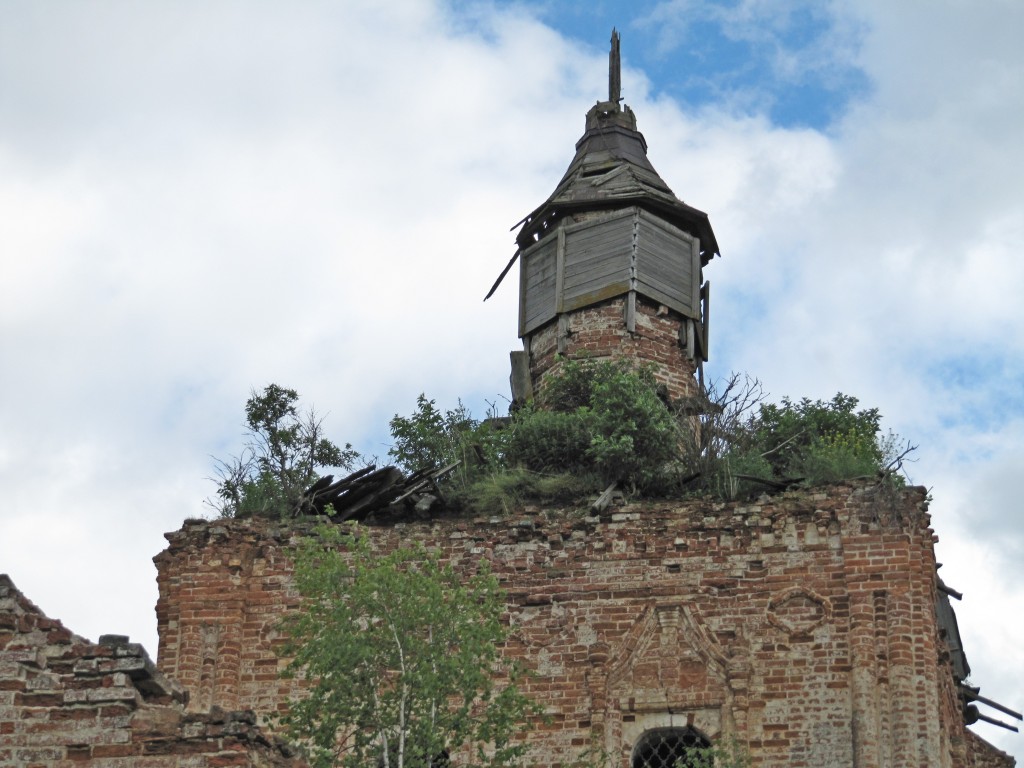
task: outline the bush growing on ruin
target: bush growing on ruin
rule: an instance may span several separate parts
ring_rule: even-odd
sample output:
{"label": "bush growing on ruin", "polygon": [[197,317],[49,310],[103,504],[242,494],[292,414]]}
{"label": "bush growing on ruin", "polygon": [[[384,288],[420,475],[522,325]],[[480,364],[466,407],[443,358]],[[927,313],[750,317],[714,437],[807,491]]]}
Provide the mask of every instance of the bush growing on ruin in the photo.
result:
{"label": "bush growing on ruin", "polygon": [[830,475],[846,473],[867,474],[880,467],[882,456],[877,441],[881,417],[877,408],[857,410],[858,398],[838,393],[829,401],[802,399],[796,402],[785,396],[779,405],[763,403],[750,425],[756,446],[772,467],[774,473],[779,476],[798,475],[824,481],[840,479]]}
{"label": "bush growing on ruin", "polygon": [[[888,485],[898,485],[904,461],[916,449],[893,434],[881,435],[879,409],[858,409],[858,399],[838,392],[830,401],[783,398],[779,404],[766,403],[758,380],[735,374],[691,402],[666,404],[659,396],[653,373],[624,361],[563,361],[558,372],[548,377],[539,398],[505,418],[474,419],[463,403],[445,411],[421,393],[410,416],[395,415],[389,423],[392,439],[389,455],[407,475],[426,469],[452,469],[438,481],[448,508],[484,511],[510,510],[526,502],[572,503],[614,482],[627,492],[667,496],[708,492],[727,500],[798,485],[818,485],[864,476],[877,476]],[[246,401],[247,440],[240,456],[217,463],[217,495],[207,501],[222,517],[293,516],[302,509],[304,491],[331,469],[351,470],[360,457],[347,443],[343,448],[324,437],[322,420],[312,409],[300,411],[296,391],[272,384]]]}
{"label": "bush growing on ruin", "polygon": [[395,415],[389,423],[393,443],[388,452],[398,467],[409,474],[425,468],[439,469],[458,462],[454,474],[448,481],[462,487],[483,472],[496,470],[502,466],[504,451],[504,435],[488,422],[475,419],[460,400],[454,409],[440,410],[433,400],[420,393],[414,412],[408,416]]}
{"label": "bush growing on ruin", "polygon": [[641,489],[653,482],[663,470],[664,465],[677,457],[680,437],[678,421],[658,396],[654,375],[647,368],[633,368],[627,361],[565,361],[558,372],[548,378],[537,407],[527,408],[514,416],[508,446],[508,459],[535,471],[556,472],[592,472],[605,483],[620,481]]}
{"label": "bush growing on ruin", "polygon": [[632,367],[628,361],[563,361],[559,372],[549,376],[537,401],[522,407],[497,430],[490,420],[476,422],[462,405],[445,412],[421,394],[414,415],[392,419],[393,454],[407,470],[463,461],[449,483],[451,504],[481,510],[509,509],[531,500],[566,502],[614,482],[633,492],[649,495],[708,493],[729,499],[797,485],[818,485],[857,477],[883,475],[891,482],[900,482],[895,472],[913,449],[893,435],[882,437],[878,409],[858,409],[858,399],[839,393],[829,401],[785,398],[778,404],[767,403],[759,380],[736,374],[717,386],[711,385],[700,402],[670,405],[660,400],[651,370]]}
{"label": "bush growing on ruin", "polygon": [[539,710],[518,687],[520,673],[498,652],[509,631],[502,621],[507,599],[483,560],[474,576],[459,573],[418,544],[388,552],[376,552],[356,527],[320,526],[313,537],[302,540],[294,554],[296,587],[304,599],[303,608],[284,624],[291,641],[282,652],[291,657],[287,672],[310,681],[309,692],[292,701],[282,720],[287,732],[315,766],[430,768],[446,765],[449,751],[472,755],[472,764],[483,767],[521,765],[526,747],[512,738],[524,730]]}
{"label": "bush growing on ruin", "polygon": [[253,391],[245,404],[246,438],[242,453],[228,460],[217,460],[216,497],[206,501],[221,517],[286,516],[295,514],[301,503],[303,491],[317,480],[322,470],[334,468],[351,469],[358,460],[358,454],[349,443],[342,448],[325,437],[321,417],[311,408],[300,412],[298,392],[271,383],[261,392]]}
{"label": "bush growing on ruin", "polygon": [[893,434],[883,435],[880,427],[881,416],[877,408],[857,410],[858,399],[838,392],[830,401],[803,399],[795,401],[785,396],[778,405],[755,400],[753,408],[750,397],[741,398],[747,416],[742,419],[732,418],[708,466],[711,489],[728,498],[768,487],[783,487],[789,484],[818,485],[864,476],[880,477],[889,482],[901,482],[898,474],[907,456],[917,449]]}
{"label": "bush growing on ruin", "polygon": [[519,465],[533,472],[548,473],[574,473],[583,472],[593,464],[586,453],[590,443],[590,430],[587,417],[576,411],[549,410],[538,408],[532,404],[524,407],[514,416],[510,429],[508,452],[509,464]]}
{"label": "bush growing on ruin", "polygon": [[506,508],[526,500],[563,501],[615,480],[639,487],[645,486],[676,453],[678,434],[675,419],[658,397],[653,376],[646,369],[634,370],[622,361],[581,362],[569,361],[547,383],[542,401],[520,409],[508,419],[474,420],[461,401],[455,409],[441,410],[423,394],[418,397],[416,410],[409,416],[395,416],[390,423],[393,443],[389,453],[407,473],[427,467],[439,468],[460,462],[445,482],[451,503],[479,509]]}
{"label": "bush growing on ruin", "polygon": [[511,467],[479,478],[456,494],[456,502],[478,512],[492,514],[498,513],[511,514],[520,510],[524,504],[535,503],[569,505],[585,501],[600,485],[600,480],[594,475],[586,473],[548,473],[531,471],[523,467]]}

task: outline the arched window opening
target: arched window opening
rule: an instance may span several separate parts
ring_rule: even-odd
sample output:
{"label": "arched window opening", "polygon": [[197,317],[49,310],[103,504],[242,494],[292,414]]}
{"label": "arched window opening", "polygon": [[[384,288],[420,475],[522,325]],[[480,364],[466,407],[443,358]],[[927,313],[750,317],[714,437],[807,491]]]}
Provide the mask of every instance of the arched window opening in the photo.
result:
{"label": "arched window opening", "polygon": [[711,747],[711,742],[692,728],[661,728],[645,732],[638,741],[633,751],[631,768],[695,768],[693,750]]}

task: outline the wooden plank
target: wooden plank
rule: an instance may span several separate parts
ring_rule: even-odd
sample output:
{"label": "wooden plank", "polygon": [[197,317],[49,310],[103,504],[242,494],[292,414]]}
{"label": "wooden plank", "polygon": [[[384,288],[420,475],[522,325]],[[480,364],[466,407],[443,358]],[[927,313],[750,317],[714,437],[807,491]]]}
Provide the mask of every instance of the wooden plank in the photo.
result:
{"label": "wooden plank", "polygon": [[[660,283],[665,291],[671,294],[680,296],[681,300],[690,303],[690,288],[694,277],[689,267],[689,253],[679,254],[674,264],[662,254],[651,254],[642,247],[638,249],[638,275],[655,284]],[[686,269],[682,268],[684,255],[686,259]]]}
{"label": "wooden plank", "polygon": [[695,344],[695,321],[690,318],[684,318],[680,327],[680,338],[682,346],[685,348],[688,359],[694,360],[696,355]]}
{"label": "wooden plank", "polygon": [[510,351],[511,368],[510,383],[513,402],[521,403],[533,399],[532,381],[529,369],[529,356],[527,351]]}
{"label": "wooden plank", "polygon": [[520,338],[524,337],[528,332],[526,329],[526,298],[527,290],[526,255],[520,253],[519,292],[519,323],[518,334]]}
{"label": "wooden plank", "polygon": [[614,179],[627,170],[629,166],[624,164],[616,167],[613,171],[607,172],[596,178],[591,182],[592,186],[598,187],[603,185]]}
{"label": "wooden plank", "polygon": [[577,261],[581,260],[583,254],[595,250],[605,252],[609,250],[609,243],[613,243],[620,247],[628,247],[631,243],[631,235],[628,231],[628,222],[612,222],[612,225],[596,225],[591,229],[581,232],[567,233],[567,252]]}
{"label": "wooden plank", "polygon": [[566,311],[571,311],[596,304],[618,296],[628,292],[629,288],[628,282],[622,284],[605,286],[600,289],[590,293],[584,294],[574,299],[566,298]]}
{"label": "wooden plank", "polygon": [[497,289],[511,268],[518,259],[521,253],[518,248],[515,253],[498,277],[484,298],[484,302],[491,297]]}
{"label": "wooden plank", "polygon": [[521,305],[521,336],[529,333],[555,316],[556,297],[555,252],[557,243],[557,239],[548,239],[527,250],[522,256],[522,273],[524,284]]}
{"label": "wooden plank", "polygon": [[575,301],[585,294],[601,291],[606,287],[622,286],[626,290],[631,290],[632,284],[627,273],[623,272],[616,276],[612,276],[599,279],[591,279],[581,282],[577,285],[572,286],[572,290],[566,290],[563,299],[563,304],[567,304]]}
{"label": "wooden plank", "polygon": [[564,230],[564,249],[561,270],[562,281],[559,292],[559,310],[564,311],[579,309],[629,291],[630,261],[633,245],[633,220],[638,209],[631,207],[596,220],[589,220],[566,226]]}
{"label": "wooden plank", "polygon": [[696,313],[691,312],[674,297],[667,295],[658,288],[638,279],[636,289],[637,293],[686,317],[694,317]]}
{"label": "wooden plank", "polygon": [[563,301],[565,266],[565,228],[560,226],[557,232],[555,268],[555,309],[556,313],[563,311]]}
{"label": "wooden plank", "polygon": [[710,314],[710,281],[706,281],[701,289],[702,309],[703,320],[702,325],[703,347],[703,360],[709,360],[709,336]]}
{"label": "wooden plank", "polygon": [[639,210],[637,210],[631,221],[630,264],[630,268],[631,288],[635,290],[636,285],[637,269],[638,250]]}
{"label": "wooden plank", "polygon": [[590,264],[612,256],[619,255],[626,259],[633,248],[632,238],[627,232],[618,232],[605,232],[601,237],[585,240],[567,235],[566,252],[566,264],[576,266]]}
{"label": "wooden plank", "polygon": [[689,303],[690,289],[692,278],[692,263],[690,252],[690,238],[674,237],[658,228],[643,223],[638,233],[638,276],[691,309],[696,309]]}
{"label": "wooden plank", "polygon": [[696,238],[692,238],[691,245],[692,273],[694,276],[692,281],[693,289],[693,306],[699,309],[700,305],[700,288],[702,277],[699,240]]}
{"label": "wooden plank", "polygon": [[622,286],[627,290],[632,286],[628,269],[620,267],[613,270],[593,272],[581,275],[579,279],[567,280],[563,296],[563,305],[574,302],[585,294],[600,291],[607,287]]}
{"label": "wooden plank", "polygon": [[645,211],[641,211],[639,217],[637,250],[638,258],[638,291],[689,317],[699,317],[698,303],[693,300],[695,275],[693,253],[693,238],[681,230],[653,216]]}
{"label": "wooden plank", "polygon": [[563,288],[570,287],[586,282],[604,279],[615,279],[621,275],[629,276],[630,271],[628,262],[624,254],[619,260],[607,259],[591,264],[577,264],[567,265],[563,279]]}
{"label": "wooden plank", "polygon": [[636,333],[636,313],[637,261],[638,257],[637,248],[639,217],[639,211],[630,220],[631,244],[629,258],[630,291],[627,295],[625,311],[625,323],[627,332],[631,334]]}
{"label": "wooden plank", "polygon": [[591,219],[571,224],[565,226],[567,234],[572,234],[582,230],[592,229],[597,224],[604,224],[613,222],[619,219],[632,219],[638,209],[634,206],[611,212],[600,219]]}
{"label": "wooden plank", "polygon": [[636,282],[636,290],[681,314],[691,317],[699,317],[699,309],[691,304],[689,300],[689,291],[684,294],[679,291],[668,292],[670,287],[663,281],[652,281],[641,275]]}
{"label": "wooden plank", "polygon": [[593,276],[568,287],[564,294],[564,301],[568,302],[577,298],[582,294],[599,290],[604,286],[622,285],[629,289],[632,285],[627,271],[622,270],[614,274]]}
{"label": "wooden plank", "polygon": [[664,232],[674,238],[691,239],[693,236],[656,215],[646,210],[640,209],[638,215],[641,222],[646,225],[652,226]]}
{"label": "wooden plank", "polygon": [[586,230],[566,233],[566,248],[565,252],[566,264],[578,268],[582,265],[591,265],[607,259],[627,258],[633,246],[633,234],[630,222],[620,217],[614,220],[601,222]]}
{"label": "wooden plank", "polygon": [[603,512],[610,504],[613,498],[617,485],[617,481],[608,486],[591,506],[591,512],[596,513]]}
{"label": "wooden plank", "polygon": [[641,225],[638,235],[638,249],[648,257],[667,266],[675,274],[684,274],[688,275],[692,273],[692,267],[689,256],[691,249],[692,238],[683,236],[675,236],[655,227]]}

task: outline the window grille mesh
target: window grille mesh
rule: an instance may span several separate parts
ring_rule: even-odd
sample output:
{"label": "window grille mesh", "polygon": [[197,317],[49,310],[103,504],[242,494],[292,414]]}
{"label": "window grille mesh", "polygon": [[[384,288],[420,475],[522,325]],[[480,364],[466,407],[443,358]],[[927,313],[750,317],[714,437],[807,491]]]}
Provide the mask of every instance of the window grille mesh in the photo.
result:
{"label": "window grille mesh", "polygon": [[634,749],[631,768],[695,768],[699,764],[694,762],[691,750],[710,747],[710,742],[692,728],[664,728],[645,732]]}

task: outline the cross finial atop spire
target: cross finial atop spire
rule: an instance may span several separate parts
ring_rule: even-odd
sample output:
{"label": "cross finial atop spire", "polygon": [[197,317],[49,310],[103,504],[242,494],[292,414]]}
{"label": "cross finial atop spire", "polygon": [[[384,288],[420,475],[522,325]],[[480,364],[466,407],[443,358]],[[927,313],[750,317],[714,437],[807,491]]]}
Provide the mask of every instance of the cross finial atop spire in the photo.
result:
{"label": "cross finial atop spire", "polygon": [[609,96],[608,101],[617,105],[621,100],[621,76],[620,53],[620,36],[614,26],[611,37],[611,48],[609,58]]}

